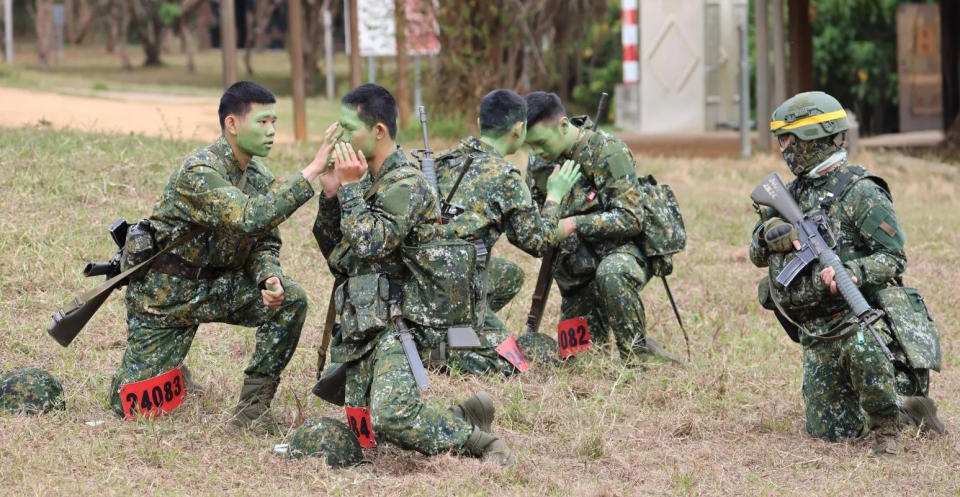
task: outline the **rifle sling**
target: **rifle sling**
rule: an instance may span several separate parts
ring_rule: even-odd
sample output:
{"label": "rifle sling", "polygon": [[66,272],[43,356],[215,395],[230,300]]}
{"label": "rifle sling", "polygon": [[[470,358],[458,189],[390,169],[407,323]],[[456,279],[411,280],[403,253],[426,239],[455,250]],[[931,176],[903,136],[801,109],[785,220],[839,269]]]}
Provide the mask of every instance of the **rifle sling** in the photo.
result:
{"label": "rifle sling", "polygon": [[159,256],[163,255],[193,239],[205,230],[202,228],[198,227],[189,231],[172,243],[149,258],[145,261],[107,280],[98,287],[81,294],[74,297],[75,308],[79,308],[91,300],[101,295],[102,293],[112,291],[115,285],[135,272],[155,261]]}

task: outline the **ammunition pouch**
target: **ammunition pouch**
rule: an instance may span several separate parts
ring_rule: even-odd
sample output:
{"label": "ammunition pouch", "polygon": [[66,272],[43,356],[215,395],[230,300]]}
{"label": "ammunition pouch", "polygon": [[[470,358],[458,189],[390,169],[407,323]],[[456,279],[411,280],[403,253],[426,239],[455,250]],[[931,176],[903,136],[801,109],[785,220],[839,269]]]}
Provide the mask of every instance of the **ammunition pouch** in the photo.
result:
{"label": "ammunition pouch", "polygon": [[914,288],[899,286],[892,286],[879,290],[873,294],[874,303],[885,312],[885,319],[895,338],[903,350],[909,364],[913,369],[927,369],[940,370],[941,362],[940,334],[922,296]]}
{"label": "ammunition pouch", "polygon": [[[147,260],[156,253],[155,230],[150,224],[148,219],[144,219],[132,226],[130,226],[126,233],[125,243],[122,249],[122,255],[120,259],[120,267],[121,271],[125,271]],[[145,266],[131,275],[128,280],[132,282],[143,278],[150,268]]]}
{"label": "ammunition pouch", "polygon": [[387,328],[390,322],[389,310],[390,292],[390,281],[384,273],[370,273],[361,275],[353,276],[336,288],[334,296],[336,312],[340,319],[340,329],[342,342],[359,342],[364,341]]}
{"label": "ammunition pouch", "polygon": [[483,298],[483,282],[481,276],[486,269],[486,256],[478,257],[477,247],[473,242],[456,239],[438,239],[415,246],[403,246],[401,250],[402,259],[410,274],[403,286],[402,312],[404,317],[418,325],[441,329],[464,326],[479,330],[482,326]]}

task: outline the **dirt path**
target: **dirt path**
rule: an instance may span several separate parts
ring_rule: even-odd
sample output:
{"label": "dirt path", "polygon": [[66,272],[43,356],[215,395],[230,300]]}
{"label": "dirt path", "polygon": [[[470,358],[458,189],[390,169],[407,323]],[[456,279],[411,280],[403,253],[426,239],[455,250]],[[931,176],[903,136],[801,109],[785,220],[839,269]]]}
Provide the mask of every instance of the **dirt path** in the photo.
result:
{"label": "dirt path", "polygon": [[[210,141],[220,134],[216,118],[218,97],[182,97],[138,93],[117,98],[103,98],[66,95],[55,93],[0,87],[0,102],[4,102],[5,116],[0,125],[10,127],[35,125],[42,122],[47,123],[57,128],[69,128],[87,131],[100,131],[114,133],[142,133],[146,135],[183,140]],[[278,141],[291,141],[292,137],[287,137],[280,134]]]}

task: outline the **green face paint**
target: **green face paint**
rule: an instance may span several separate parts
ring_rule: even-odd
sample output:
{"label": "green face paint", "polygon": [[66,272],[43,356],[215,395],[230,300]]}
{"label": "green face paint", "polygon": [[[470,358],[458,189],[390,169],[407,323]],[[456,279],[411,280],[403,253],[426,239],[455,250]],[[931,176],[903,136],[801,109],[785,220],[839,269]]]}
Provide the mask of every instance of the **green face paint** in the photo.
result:
{"label": "green face paint", "polygon": [[340,109],[339,119],[338,121],[343,131],[339,141],[350,144],[361,151],[367,159],[373,158],[376,144],[376,134],[373,127],[368,127],[366,123],[361,119],[358,113],[352,106],[346,105],[342,105]]}
{"label": "green face paint", "polygon": [[530,148],[532,152],[550,162],[555,161],[565,152],[567,147],[565,139],[559,128],[559,123],[552,126],[542,124],[538,124],[529,128],[526,133],[525,142]]}
{"label": "green face paint", "polygon": [[273,145],[276,132],[277,115],[273,104],[252,104],[251,109],[240,122],[237,137],[237,143],[242,150],[252,156],[267,157]]}

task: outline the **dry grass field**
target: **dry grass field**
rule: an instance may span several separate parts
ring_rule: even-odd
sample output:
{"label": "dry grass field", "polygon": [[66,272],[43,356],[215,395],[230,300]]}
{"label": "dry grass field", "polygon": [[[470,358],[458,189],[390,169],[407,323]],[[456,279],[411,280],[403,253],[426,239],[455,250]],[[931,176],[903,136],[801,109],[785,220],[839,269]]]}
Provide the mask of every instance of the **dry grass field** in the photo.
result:
{"label": "dry grass field", "polygon": [[[932,393],[951,434],[933,439],[908,432],[904,455],[875,459],[865,457],[867,442],[832,444],[811,439],[803,430],[799,350],[756,303],[756,283],[763,273],[747,261],[746,248],[755,218],[747,194],[770,170],[790,174],[774,156],[751,159],[666,159],[637,155],[640,169],[673,186],[685,215],[690,240],[671,281],[690,332],[694,358],[685,368],[654,362],[644,369],[623,369],[610,351],[600,351],[556,369],[541,369],[508,379],[434,375],[426,401],[446,406],[476,390],[489,391],[497,401],[498,416],[493,428],[519,455],[519,465],[506,471],[477,460],[445,455],[430,458],[384,446],[365,452],[368,463],[354,469],[331,470],[319,459],[288,461],[270,452],[280,438],[226,435],[221,428],[237,398],[243,368],[253,347],[253,330],[218,324],[202,325],[186,362],[209,391],[204,398],[190,398],[178,411],[151,421],[121,421],[105,408],[106,388],[125,346],[125,315],[120,294],[114,295],[69,348],[62,348],[43,332],[53,312],[76,292],[96,284],[79,276],[87,260],[107,258],[114,251],[105,228],[120,215],[132,220],[146,216],[178,160],[199,144],[132,135],[102,135],[63,130],[24,128],[0,130],[0,370],[31,366],[49,370],[64,382],[68,410],[43,417],[0,416],[0,495],[333,495],[476,496],[765,495],[959,495],[960,374],[955,331],[960,314],[955,298],[960,289],[960,172],[957,168],[893,155],[864,155],[858,159],[891,182],[899,219],[907,232],[910,265],[905,279],[925,295],[943,333],[944,372],[933,377]],[[311,309],[299,348],[284,375],[275,407],[289,424],[301,415],[343,417],[342,410],[311,397],[315,356],[332,279],[309,231],[317,206],[312,201],[282,226],[284,269],[310,293]],[[683,351],[683,341],[659,282],[653,281],[644,292],[650,334],[677,352]],[[514,331],[521,329],[539,263],[501,241],[494,251],[521,264],[527,273],[523,291],[500,315]],[[309,146],[281,145],[268,161],[279,176],[297,171],[312,153]],[[559,302],[556,292],[548,307],[544,330],[558,321]]]}

